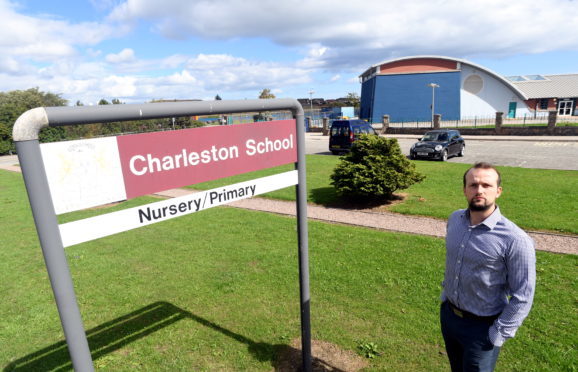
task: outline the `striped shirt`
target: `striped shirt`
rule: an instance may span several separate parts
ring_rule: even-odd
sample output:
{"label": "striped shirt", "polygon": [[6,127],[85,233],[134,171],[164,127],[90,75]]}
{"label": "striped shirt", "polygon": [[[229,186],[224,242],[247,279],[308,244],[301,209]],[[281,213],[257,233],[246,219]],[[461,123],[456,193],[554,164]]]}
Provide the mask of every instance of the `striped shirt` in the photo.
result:
{"label": "striped shirt", "polygon": [[491,316],[500,314],[490,328],[489,339],[496,346],[500,346],[509,338],[513,337],[531,309],[534,294],[536,277],[535,270],[535,253],[533,240],[521,229],[502,215],[497,206],[495,211],[480,224],[471,227],[468,210],[458,210],[451,215],[447,224],[446,247],[446,266],[441,300],[448,300],[457,307],[480,316]]}

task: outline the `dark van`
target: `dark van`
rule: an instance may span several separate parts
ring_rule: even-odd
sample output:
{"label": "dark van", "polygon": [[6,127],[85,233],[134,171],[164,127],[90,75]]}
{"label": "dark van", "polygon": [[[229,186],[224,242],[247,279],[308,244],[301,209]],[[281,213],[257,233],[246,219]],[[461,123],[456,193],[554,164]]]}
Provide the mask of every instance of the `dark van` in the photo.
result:
{"label": "dark van", "polygon": [[334,120],[331,125],[329,144],[329,149],[333,154],[337,154],[350,151],[350,149],[354,141],[358,139],[361,134],[369,134],[378,135],[373,128],[368,122],[361,120]]}

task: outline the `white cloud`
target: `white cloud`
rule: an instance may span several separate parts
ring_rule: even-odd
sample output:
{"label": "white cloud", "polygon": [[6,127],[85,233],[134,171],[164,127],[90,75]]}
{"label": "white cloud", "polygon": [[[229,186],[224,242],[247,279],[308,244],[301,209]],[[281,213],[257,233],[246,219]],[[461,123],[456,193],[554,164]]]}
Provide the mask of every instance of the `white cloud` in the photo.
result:
{"label": "white cloud", "polygon": [[21,74],[25,72],[22,65],[15,58],[8,56],[4,56],[0,57],[0,71],[3,71],[10,74]]}
{"label": "white cloud", "polygon": [[115,64],[120,64],[130,62],[134,62],[136,59],[134,54],[134,50],[129,48],[125,48],[120,52],[116,54],[108,54],[105,58],[107,62]]}
{"label": "white cloud", "polygon": [[112,97],[130,97],[135,95],[137,91],[136,85],[137,83],[137,78],[128,76],[116,76],[112,75],[105,78],[101,87],[101,91],[107,96]]}
{"label": "white cloud", "polygon": [[[60,59],[68,59],[77,57],[79,46],[94,45],[114,35],[119,35],[124,28],[117,28],[107,24],[94,22],[74,23],[49,17],[45,15],[35,17],[18,13],[16,5],[6,0],[0,0],[0,19],[2,19],[2,26],[0,30],[0,55],[11,56],[24,70],[31,62],[48,62]],[[0,72],[16,72],[4,65],[0,65]]]}
{"label": "white cloud", "polygon": [[102,53],[102,51],[100,50],[96,50],[91,48],[87,48],[85,52],[89,57],[94,58],[99,57]]}
{"label": "white cloud", "polygon": [[[323,89],[350,91],[359,86],[357,75],[371,65],[387,59],[410,55],[435,54],[466,58],[520,55],[555,50],[578,50],[578,2],[567,0],[399,0],[360,0],[353,2],[290,0],[166,0],[162,2],[151,0],[90,0],[97,12],[111,11],[101,22],[77,22],[72,19],[45,15],[24,15],[16,5],[8,0],[0,0],[0,19],[4,20],[0,33],[0,90],[25,89],[37,86],[42,90],[61,93],[72,101],[97,102],[101,98],[118,98],[126,102],[143,102],[155,98],[213,98],[217,93],[226,99],[244,97],[255,98],[261,89],[270,88],[277,94],[305,96],[312,86],[321,94]],[[155,44],[158,35],[172,39],[164,45]],[[132,28],[141,27],[128,40],[121,39]],[[261,46],[272,43],[282,47],[270,52]],[[139,46],[139,39],[148,38],[147,50]],[[145,33],[150,30],[159,34],[152,38]],[[240,45],[247,45],[246,50],[235,52]],[[206,50],[206,40],[215,42]],[[264,38],[265,43],[251,43]],[[250,50],[257,44],[261,49]],[[114,50],[105,49],[114,44]]]}
{"label": "white cloud", "polygon": [[181,1],[129,0],[112,11],[111,19],[130,21],[145,19],[153,23],[156,30],[166,37],[177,39],[196,37],[211,39],[227,39],[249,37],[265,37],[280,45],[316,45],[302,62],[302,66],[334,68],[366,66],[369,61],[379,61],[389,57],[418,54],[437,54],[457,56],[490,55],[510,55],[520,53],[535,53],[567,48],[578,50],[578,34],[575,29],[578,22],[578,2],[569,0],[513,0],[506,2],[499,0],[422,0],[418,1],[396,0],[362,0],[351,2],[292,0],[285,1],[269,0],[221,0]]}
{"label": "white cloud", "polygon": [[192,74],[197,76],[200,82],[202,81],[206,89],[227,90],[236,90],[238,91],[256,89],[261,89],[268,86],[275,86],[290,85],[306,83],[311,81],[309,70],[297,67],[293,67],[276,63],[257,61],[251,61],[246,59],[223,54],[215,55],[200,54],[186,62],[186,69]]}
{"label": "white cloud", "polygon": [[[155,98],[180,99],[214,97],[216,93],[234,98],[244,97],[256,98],[261,89],[268,87],[279,93],[283,91],[280,87],[289,87],[294,85],[310,83],[312,79],[308,70],[278,63],[255,61],[224,54],[202,54],[192,57],[174,55],[161,60],[140,60],[129,58],[133,53],[120,53],[106,59],[116,61],[123,60],[122,55],[133,61],[128,65],[150,68],[161,65],[181,67],[180,71],[170,73],[165,69],[161,74],[147,75],[141,72],[118,73],[117,65],[94,62],[84,63],[73,60],[68,62],[62,61],[49,65],[18,79],[14,76],[0,73],[0,79],[5,90],[22,89],[37,85],[43,90],[59,93],[65,92],[64,97],[73,102],[80,100],[85,103],[96,103],[102,98],[108,99],[117,98],[124,102],[145,102]],[[5,64],[15,66],[14,62],[6,60]],[[0,59],[0,68],[4,61]]]}

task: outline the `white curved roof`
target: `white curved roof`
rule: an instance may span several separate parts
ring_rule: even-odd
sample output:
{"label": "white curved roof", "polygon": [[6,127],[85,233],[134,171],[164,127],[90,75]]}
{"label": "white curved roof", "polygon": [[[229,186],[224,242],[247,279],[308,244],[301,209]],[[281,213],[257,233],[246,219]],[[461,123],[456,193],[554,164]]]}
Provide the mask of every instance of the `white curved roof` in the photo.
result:
{"label": "white curved roof", "polygon": [[450,57],[445,56],[429,55],[420,55],[416,56],[411,56],[388,60],[383,61],[379,63],[375,64],[370,67],[362,74],[359,76],[362,77],[372,73],[375,69],[382,65],[406,60],[417,59],[438,59],[452,61],[467,65],[480,70],[492,76],[502,83],[508,87],[515,93],[523,100],[527,100],[528,98],[525,93],[521,91],[518,87],[504,77],[496,73],[489,69],[466,60]]}

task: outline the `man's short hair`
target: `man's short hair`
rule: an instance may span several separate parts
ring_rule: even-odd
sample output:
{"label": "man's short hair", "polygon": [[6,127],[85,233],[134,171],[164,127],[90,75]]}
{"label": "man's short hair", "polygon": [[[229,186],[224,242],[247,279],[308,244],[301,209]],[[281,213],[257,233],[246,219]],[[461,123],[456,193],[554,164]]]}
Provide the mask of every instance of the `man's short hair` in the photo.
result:
{"label": "man's short hair", "polygon": [[466,186],[466,176],[469,171],[473,169],[492,169],[496,172],[498,177],[497,180],[497,187],[500,187],[501,183],[501,175],[499,171],[491,164],[486,162],[479,162],[477,163],[476,163],[465,172],[463,176],[463,184],[465,188]]}

